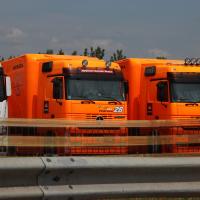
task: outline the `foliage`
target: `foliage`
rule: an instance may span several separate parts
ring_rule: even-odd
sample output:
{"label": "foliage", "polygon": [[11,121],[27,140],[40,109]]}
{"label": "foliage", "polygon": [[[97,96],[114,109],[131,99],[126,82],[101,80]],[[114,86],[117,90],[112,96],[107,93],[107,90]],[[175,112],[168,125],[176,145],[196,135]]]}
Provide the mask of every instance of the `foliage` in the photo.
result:
{"label": "foliage", "polygon": [[79,53],[75,50],[74,50],[71,55],[77,55]]}
{"label": "foliage", "polygon": [[156,57],[156,59],[166,59],[168,58],[163,56],[160,56]]}
{"label": "foliage", "polygon": [[[71,54],[72,55],[81,55],[85,56],[96,57],[100,59],[104,59],[106,55],[105,53],[106,51],[105,49],[100,47],[101,46],[93,47],[91,46],[89,49],[87,48],[84,49],[82,54],[78,54],[78,51],[74,50]],[[123,54],[123,50],[121,49],[117,49],[110,58],[110,60],[111,62],[119,60],[126,58],[127,57]],[[52,49],[47,49],[45,53],[46,54],[54,54],[54,50]],[[65,51],[64,53],[63,49],[59,49],[57,53],[57,55],[65,55]],[[1,56],[0,57],[0,61],[6,60],[5,59],[5,58]],[[10,59],[16,57],[14,56],[10,56],[6,59]],[[38,52],[38,54],[42,54],[44,52]],[[163,57],[162,59],[164,59]]]}
{"label": "foliage", "polygon": [[126,57],[125,55],[124,57],[123,50],[121,49],[117,49],[115,53],[114,52],[110,59],[111,63],[112,62],[119,60],[127,58]]}
{"label": "foliage", "polygon": [[61,48],[58,52],[58,55],[64,55],[65,54],[63,50]]}
{"label": "foliage", "polygon": [[90,47],[90,51],[89,52],[87,48],[84,49],[83,55],[86,56],[96,57],[100,59],[103,59],[105,55],[105,49],[100,48],[102,47],[97,46],[96,48],[92,47]]}
{"label": "foliage", "polygon": [[54,53],[53,49],[47,49],[46,52],[46,54],[54,54]]}

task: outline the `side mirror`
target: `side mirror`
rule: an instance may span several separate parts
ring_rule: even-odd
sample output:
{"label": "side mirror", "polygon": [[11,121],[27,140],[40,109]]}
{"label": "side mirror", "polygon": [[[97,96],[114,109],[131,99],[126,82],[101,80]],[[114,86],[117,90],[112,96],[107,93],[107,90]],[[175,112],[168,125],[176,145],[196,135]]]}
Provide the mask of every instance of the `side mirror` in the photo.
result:
{"label": "side mirror", "polygon": [[160,81],[157,85],[157,100],[163,102],[168,102],[168,83],[165,81]]}
{"label": "side mirror", "polygon": [[10,77],[7,76],[6,79],[6,95],[7,97],[11,96],[12,92],[11,91],[11,81]]}
{"label": "side mirror", "polygon": [[55,77],[52,81],[53,83],[53,98],[56,99],[63,99],[63,79],[58,77],[56,79]]}

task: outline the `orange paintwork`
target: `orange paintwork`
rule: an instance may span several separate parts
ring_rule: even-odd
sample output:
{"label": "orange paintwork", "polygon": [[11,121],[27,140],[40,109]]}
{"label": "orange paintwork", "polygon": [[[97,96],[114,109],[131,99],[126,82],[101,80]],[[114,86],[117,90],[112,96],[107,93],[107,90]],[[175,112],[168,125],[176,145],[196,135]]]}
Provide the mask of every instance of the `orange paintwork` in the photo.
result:
{"label": "orange paintwork", "polygon": [[[95,101],[95,103],[88,102],[82,103],[82,100],[69,100],[65,99],[64,87],[63,92],[64,96],[63,99],[53,99],[53,85],[52,81],[57,73],[57,77],[62,77],[63,68],[72,70],[81,69],[82,65],[82,61],[86,59],[89,63],[86,69],[105,70],[105,61],[90,57],[78,56],[58,55],[36,54],[27,54],[22,56],[2,62],[2,65],[7,75],[11,77],[12,89],[12,95],[8,101],[9,111],[8,116],[15,118],[61,118],[75,120],[96,120],[96,116],[101,116],[106,120],[125,120],[127,117],[127,106],[126,101],[122,101],[120,105],[124,110],[118,114],[114,112],[115,107],[119,106],[117,102],[111,100],[109,101]],[[42,63],[53,61],[53,68],[51,72],[42,72]],[[70,134],[83,134],[82,130],[78,129],[73,129]],[[112,63],[110,69],[120,70],[119,64]],[[45,113],[44,108],[45,101],[49,103],[48,112]],[[103,131],[97,134],[109,134],[109,131]],[[58,131],[55,135],[63,135],[63,131]],[[120,153],[125,153],[127,151],[125,147]],[[122,134],[126,133],[125,129],[121,130]],[[81,153],[81,150],[76,152]],[[118,118],[119,115],[122,119]],[[93,131],[93,132],[95,136],[95,131]],[[117,133],[114,130],[113,133]],[[116,153],[119,153],[118,149]],[[105,154],[108,151],[104,151]]]}
{"label": "orange paintwork", "polygon": [[[145,120],[166,119],[170,119],[191,118],[200,117],[200,105],[193,107],[191,106],[189,107],[185,105],[187,102],[181,103],[169,102],[171,101],[161,103],[161,102],[157,100],[157,91],[156,84],[162,80],[168,81],[167,78],[167,72],[177,73],[182,72],[182,73],[187,72],[200,73],[200,66],[188,66],[184,65],[184,61],[180,60],[171,60],[132,58],[129,59],[125,59],[117,62],[120,66],[124,75],[125,79],[129,84],[128,110],[128,119],[133,120]],[[156,66],[156,74],[152,76],[145,76],[144,73],[145,67]],[[152,103],[153,110],[152,115],[147,115],[147,103]],[[165,104],[165,106],[162,105]]]}
{"label": "orange paintwork", "polygon": [[[126,81],[128,81],[129,88],[128,103],[128,120],[146,120],[169,119],[200,118],[200,103],[195,105],[187,106],[187,102],[182,103],[178,102],[171,102],[170,97],[168,101],[162,103],[157,100],[157,83],[163,80],[167,81],[169,87],[169,81],[167,78],[167,72],[175,73],[186,72],[200,73],[200,66],[194,66],[196,65],[189,66],[184,65],[184,61],[180,60],[168,60],[154,59],[132,58],[128,58],[117,62],[120,66],[124,75]],[[196,132],[188,130],[184,132],[184,130],[174,130],[166,131],[166,129],[159,132],[159,134],[187,134],[194,133]],[[151,76],[145,76],[145,67],[156,66],[156,74]],[[148,107],[149,103],[152,107],[152,113],[148,115]],[[177,146],[170,150],[162,150],[165,151],[171,151],[178,152]],[[150,130],[149,132],[144,131],[140,131],[140,134],[152,134]],[[170,90],[168,87],[168,95],[170,96]],[[147,149],[144,151],[148,151]],[[187,151],[185,148],[185,152]],[[200,149],[200,147],[197,148]]]}

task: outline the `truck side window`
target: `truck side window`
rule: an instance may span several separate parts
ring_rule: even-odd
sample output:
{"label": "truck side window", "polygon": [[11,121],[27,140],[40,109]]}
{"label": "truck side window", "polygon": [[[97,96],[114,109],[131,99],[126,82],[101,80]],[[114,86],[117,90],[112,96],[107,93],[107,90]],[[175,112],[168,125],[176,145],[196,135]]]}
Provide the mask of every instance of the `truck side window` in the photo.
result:
{"label": "truck side window", "polygon": [[157,83],[157,100],[163,102],[168,102],[168,82],[164,81],[161,81]]}
{"label": "truck side window", "polygon": [[53,82],[53,98],[56,99],[63,99],[63,78],[61,77],[57,77],[55,78],[54,78],[52,82]]}

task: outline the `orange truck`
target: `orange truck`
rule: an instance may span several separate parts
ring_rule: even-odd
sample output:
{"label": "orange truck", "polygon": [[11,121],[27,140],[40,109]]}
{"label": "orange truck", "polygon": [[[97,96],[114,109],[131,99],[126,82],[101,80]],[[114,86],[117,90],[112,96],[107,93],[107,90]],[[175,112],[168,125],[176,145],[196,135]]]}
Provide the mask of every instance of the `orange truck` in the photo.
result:
{"label": "orange truck", "polygon": [[[127,120],[126,88],[121,69],[117,63],[106,62],[95,58],[80,56],[57,55],[37,54],[27,54],[22,56],[18,57],[2,62],[2,65],[5,72],[11,78],[12,88],[12,94],[9,99],[8,104],[9,109],[8,118],[43,118],[41,119],[60,118],[70,120]],[[113,136],[118,135],[122,136],[127,134],[126,129],[80,129],[82,128],[70,129],[61,130],[53,129],[44,130],[36,129],[26,130],[25,133],[17,129],[11,129],[10,134],[28,134],[54,136],[101,136],[108,135]],[[127,147],[119,147],[116,143],[116,147],[76,147],[60,148],[54,149],[54,153],[59,155],[78,154],[122,154],[127,153]],[[49,150],[42,148],[38,149],[30,148],[17,148],[17,153],[26,154],[41,154]]]}
{"label": "orange truck", "polygon": [[[128,83],[129,90],[128,94],[128,120],[154,120],[171,119],[200,118],[200,67],[199,69],[200,59],[191,59],[187,58],[185,61],[181,60],[150,59],[134,58],[128,58],[117,62],[120,66],[124,75],[125,79]],[[148,132],[137,129],[131,129],[129,133],[130,135],[153,134],[159,135],[166,134],[198,134],[200,133],[198,129],[192,130],[187,130],[183,127],[181,130],[175,129]],[[172,152],[200,152],[200,145],[196,145],[190,144],[186,145],[178,144],[174,146],[170,145],[164,146],[161,148],[154,148],[153,151]]]}

